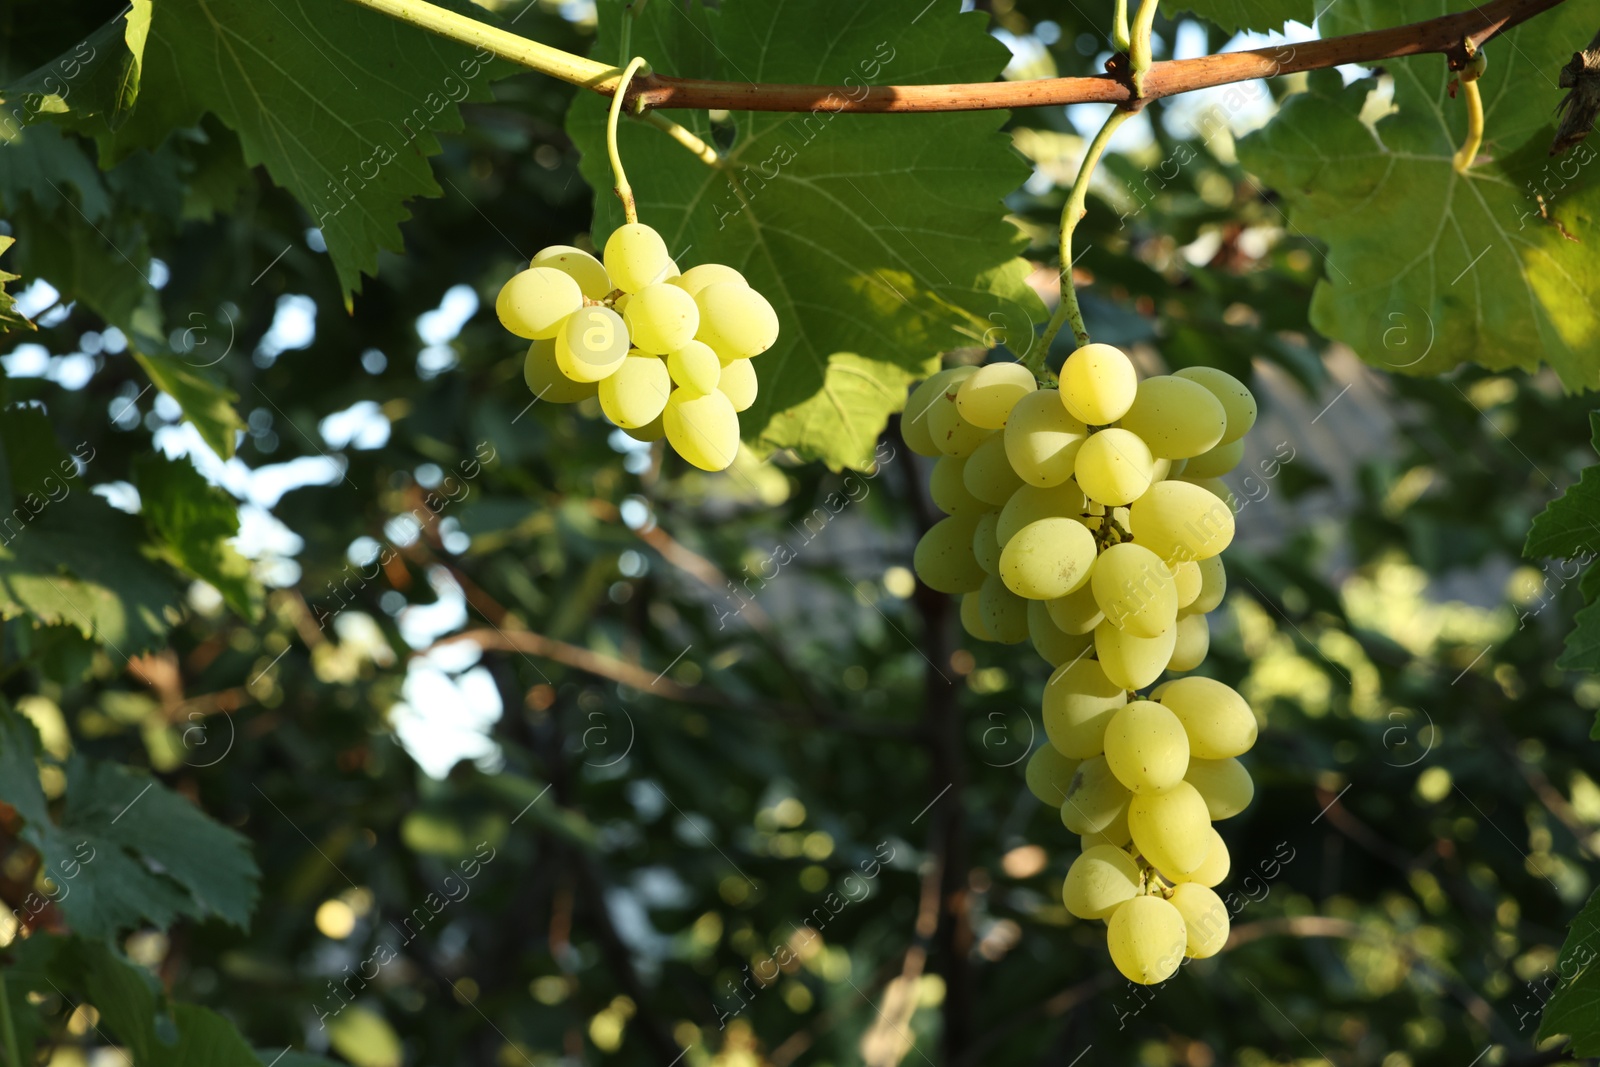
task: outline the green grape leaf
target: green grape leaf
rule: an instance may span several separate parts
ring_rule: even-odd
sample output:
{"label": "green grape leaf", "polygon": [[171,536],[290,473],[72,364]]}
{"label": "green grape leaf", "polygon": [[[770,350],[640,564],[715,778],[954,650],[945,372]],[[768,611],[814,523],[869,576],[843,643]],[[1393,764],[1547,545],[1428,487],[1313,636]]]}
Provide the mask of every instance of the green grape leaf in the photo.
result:
{"label": "green grape leaf", "polygon": [[10,139],[19,127],[43,118],[77,130],[95,129],[87,120],[95,120],[105,128],[115,130],[128,116],[138,96],[145,45],[152,15],[152,0],[132,0],[128,8],[56,58],[0,89],[0,98],[8,105],[0,115],[0,140]]}
{"label": "green grape leaf", "polygon": [[1162,13],[1170,19],[1185,12],[1195,14],[1229,32],[1236,32],[1248,30],[1264,32],[1278,30],[1288,21],[1297,21],[1310,26],[1317,17],[1316,5],[1310,0],[1163,0]]}
{"label": "green grape leaf", "polygon": [[202,369],[176,356],[135,351],[134,356],[155,386],[173,398],[196,428],[203,440],[224,460],[234,456],[237,435],[247,427],[232,405],[239,398],[232,390],[219,383]]}
{"label": "green grape leaf", "polygon": [[[401,251],[399,223],[410,217],[404,203],[412,197],[441,195],[426,158],[440,151],[437,133],[461,130],[460,101],[490,99],[489,81],[516,68],[482,53],[351,3],[316,3],[311,0],[156,0],[142,67],[142,92],[131,118],[115,139],[111,157],[159,144],[172,129],[195,125],[209,111],[238,134],[248,163],[264,166],[273,181],[295,197],[324,237],[348,305],[364,274],[375,274],[380,250]],[[444,5],[484,21],[492,16],[463,0]]]}
{"label": "green grape leaf", "polygon": [[[1046,314],[1016,256],[1026,243],[1006,217],[1002,200],[1029,175],[1003,132],[1003,112],[876,116],[839,114],[821,106],[811,114],[734,113],[734,139],[724,167],[710,167],[656,128],[628,120],[619,132],[620,150],[639,201],[640,219],[659,230],[682,266],[715,261],[737,267],[774,304],[783,330],[775,347],[755,359],[761,394],[742,420],[745,440],[761,450],[791,447],[832,467],[869,467],[888,415],[903,408],[908,383],[929,373],[942,350],[1007,342],[1024,352]],[[637,18],[630,47],[662,73],[692,77],[850,85],[991,80],[1005,66],[1009,52],[986,33],[986,17],[949,2],[822,0],[804,5],[728,0],[713,10],[699,3],[650,5]],[[569,111],[568,130],[582,151],[582,174],[597,191],[594,234],[597,245],[622,221],[604,149],[605,100],[585,95]],[[622,4],[602,4],[597,55],[615,53]],[[714,135],[704,112],[676,112],[672,115],[708,142]]]}
{"label": "green grape leaf", "polygon": [[[1600,464],[1583,469],[1578,481],[1552,502],[1534,519],[1523,549],[1523,557],[1531,559],[1589,557],[1600,555]],[[1590,414],[1591,445],[1600,453],[1600,410]]]}
{"label": "green grape leaf", "polygon": [[250,562],[227,541],[237,534],[239,525],[237,504],[224,490],[209,484],[187,459],[172,461],[156,453],[135,459],[135,480],[142,503],[142,512],[167,560],[180,569],[215,586],[231,609],[247,620],[259,618],[264,591],[252,575]]}
{"label": "green grape leaf", "polygon": [[[31,330],[36,328],[32,322],[16,310],[14,295],[4,291],[7,284],[20,279],[21,275],[0,269],[0,334],[16,329],[26,329]],[[4,254],[15,242],[15,238],[8,236],[0,236],[0,255]]]}
{"label": "green grape leaf", "polygon": [[257,896],[258,874],[247,839],[207,817],[186,798],[166,788],[149,775],[118,764],[73,757],[66,763],[66,799],[59,823],[50,818],[34,766],[39,746],[32,725],[0,704],[0,766],[7,772],[0,782],[0,799],[12,805],[25,822],[21,837],[40,851],[45,870],[56,886],[54,898],[74,931],[90,939],[103,939],[146,922],[164,929],[179,917],[204,918],[214,916],[241,928],[246,927]]}
{"label": "green grape leaf", "polygon": [[1563,1033],[1571,1038],[1570,1053],[1579,1058],[1600,1055],[1600,958],[1600,891],[1596,891],[1573,920],[1555,966],[1556,989],[1545,1006],[1537,1038],[1541,1042]]}
{"label": "green grape leaf", "polygon": [[[1480,83],[1486,116],[1486,136],[1479,162],[1464,176],[1451,165],[1466,128],[1466,103],[1448,98],[1450,74],[1440,56],[1412,57],[1392,64],[1395,112],[1370,125],[1363,119],[1370,79],[1346,87],[1332,70],[1311,75],[1307,92],[1293,96],[1266,127],[1239,142],[1240,161],[1284,196],[1289,232],[1326,242],[1326,264],[1312,302],[1312,323],[1324,335],[1348,343],[1373,365],[1410,374],[1435,375],[1468,361],[1493,369],[1553,367],[1569,390],[1600,386],[1600,258],[1568,236],[1586,232],[1600,206],[1600,183],[1583,164],[1594,152],[1543,162],[1552,134],[1553,74],[1594,31],[1584,12],[1570,6],[1545,13],[1487,44],[1488,69]],[[1333,34],[1436,17],[1450,10],[1444,0],[1343,0],[1318,22],[1324,34]],[[1530,190],[1543,191],[1547,218]]]}
{"label": "green grape leaf", "polygon": [[142,524],[91,493],[77,465],[94,461],[94,451],[85,442],[68,458],[57,447],[49,420],[37,407],[0,410],[0,583],[0,618],[28,617],[36,626],[68,625],[110,648],[122,659],[157,644],[167,630],[166,612],[175,605],[178,589],[167,572],[141,552]]}
{"label": "green grape leaf", "polygon": [[[1556,663],[1559,670],[1580,670],[1600,672],[1600,603],[1590,603],[1575,614],[1573,630],[1567,636],[1563,653]],[[1600,729],[1600,716],[1596,716],[1596,726]]]}

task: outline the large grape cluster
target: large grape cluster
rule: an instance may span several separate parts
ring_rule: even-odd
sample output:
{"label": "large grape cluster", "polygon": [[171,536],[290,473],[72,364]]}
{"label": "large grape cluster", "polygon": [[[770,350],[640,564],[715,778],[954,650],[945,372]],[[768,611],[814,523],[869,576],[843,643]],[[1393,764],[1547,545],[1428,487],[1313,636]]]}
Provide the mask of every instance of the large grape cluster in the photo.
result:
{"label": "large grape cluster", "polygon": [[1147,985],[1167,979],[1185,959],[1214,955],[1228,939],[1228,912],[1214,890],[1230,870],[1229,852],[1211,823],[1240,813],[1253,798],[1253,781],[1238,759],[1257,739],[1257,719],[1241,695],[1218,681],[1196,675],[1170,680],[1140,696],[1165,673],[1197,669],[1209,651],[1208,613],[1224,598],[1225,573],[1219,556],[1235,535],[1232,499],[1219,477],[1241,461],[1243,437],[1256,420],[1256,402],[1242,382],[1215,368],[1195,367],[1141,381],[1124,352],[1104,344],[1089,344],[1072,353],[1062,366],[1059,388],[1039,388],[1031,371],[1016,363],[946,369],[922,383],[909,399],[901,428],[910,449],[936,459],[930,493],[945,515],[919,542],[914,558],[919,577],[931,588],[960,597],[960,618],[967,633],[976,639],[1032,645],[1055,669],[1044,692],[1042,715],[1048,742],[1032,755],[1025,776],[1035,796],[1055,807],[1083,849],[1064,880],[1064,904],[1079,919],[1106,921],[1112,961],[1128,979]]}
{"label": "large grape cluster", "polygon": [[537,398],[566,404],[596,396],[607,419],[640,441],[664,438],[692,465],[713,472],[731,465],[740,447],[739,413],[752,406],[757,394],[757,377],[751,360],[776,342],[780,325],[771,304],[732,267],[708,263],[680,272],[660,235],[646,224],[630,223],[617,228],[606,241],[602,261],[573,246],[547,246],[503,286],[496,300],[498,318],[511,333],[531,341],[524,365],[524,379]]}

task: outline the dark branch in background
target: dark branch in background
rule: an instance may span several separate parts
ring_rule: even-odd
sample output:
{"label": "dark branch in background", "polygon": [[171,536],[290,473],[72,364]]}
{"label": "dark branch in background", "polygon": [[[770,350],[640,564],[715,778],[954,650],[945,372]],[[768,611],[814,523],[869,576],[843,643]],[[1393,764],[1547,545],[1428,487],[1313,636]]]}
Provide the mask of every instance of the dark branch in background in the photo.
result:
{"label": "dark branch in background", "polygon": [[1552,156],[1559,155],[1586,138],[1600,112],[1600,32],[1597,32],[1586,51],[1575,52],[1571,60],[1561,71],[1559,86],[1571,90],[1558,106],[1561,122],[1550,150]]}

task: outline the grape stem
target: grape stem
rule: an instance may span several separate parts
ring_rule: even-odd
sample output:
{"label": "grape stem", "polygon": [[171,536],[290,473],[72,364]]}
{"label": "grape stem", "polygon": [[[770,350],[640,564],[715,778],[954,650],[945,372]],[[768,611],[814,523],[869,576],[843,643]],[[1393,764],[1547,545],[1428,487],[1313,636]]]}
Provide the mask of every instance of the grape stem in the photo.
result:
{"label": "grape stem", "polygon": [[[1467,110],[1468,126],[1465,140],[1453,159],[1454,170],[1465,175],[1473,164],[1482,146],[1485,124],[1485,117],[1481,94],[1477,82],[1482,72],[1482,64],[1468,64],[1460,73],[1460,84]],[[1475,58],[1481,54],[1469,39],[1465,43],[1469,55]]]}
{"label": "grape stem", "polygon": [[1132,94],[1135,99],[1142,99],[1144,95],[1144,80],[1152,62],[1151,34],[1159,0],[1142,0],[1133,22],[1128,49]]}
{"label": "grape stem", "polygon": [[1116,0],[1115,11],[1113,21],[1113,46],[1115,51],[1126,53],[1131,49],[1131,40],[1127,4],[1127,0]]}
{"label": "grape stem", "polygon": [[1075,227],[1086,211],[1086,200],[1089,183],[1095,169],[1116,129],[1135,112],[1118,107],[1111,113],[1088,147],[1063,210],[1060,227],[1060,301],[1048,324],[1032,359],[1025,364],[1039,377],[1052,343],[1064,324],[1070,321],[1077,347],[1088,344],[1090,338],[1083,321],[1072,276],[1072,246]]}
{"label": "grape stem", "polygon": [[614,192],[622,203],[626,223],[638,223],[638,214],[635,196],[626,176],[617,143],[617,132],[618,122],[626,97],[627,84],[640,69],[647,65],[643,57],[634,57],[624,70],[610,105],[606,132],[607,148],[614,177]]}

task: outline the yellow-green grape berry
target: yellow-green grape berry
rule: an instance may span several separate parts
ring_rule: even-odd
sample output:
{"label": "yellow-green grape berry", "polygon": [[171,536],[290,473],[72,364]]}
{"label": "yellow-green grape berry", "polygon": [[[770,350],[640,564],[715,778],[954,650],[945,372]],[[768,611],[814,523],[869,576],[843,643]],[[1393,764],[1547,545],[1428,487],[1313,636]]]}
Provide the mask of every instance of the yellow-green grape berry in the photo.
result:
{"label": "yellow-green grape berry", "polygon": [[1111,681],[1129,691],[1139,690],[1153,683],[1166,667],[1175,647],[1177,628],[1173,627],[1153,638],[1144,638],[1133,635],[1117,627],[1108,619],[1097,625],[1094,632],[1097,659]]}
{"label": "yellow-green grape berry", "polygon": [[496,313],[504,327],[517,336],[534,340],[555,338],[566,320],[583,306],[584,295],[577,281],[567,274],[554,268],[536,267],[519,272],[505,283],[496,298]]}
{"label": "yellow-green grape berry", "polygon": [[1059,376],[1061,398],[1068,412],[1089,426],[1106,426],[1119,420],[1131,407],[1136,397],[1138,382],[1137,372],[1125,354],[1110,345],[1092,343],[1076,350],[1065,360]]}
{"label": "yellow-green grape berry", "polygon": [[981,443],[967,459],[964,468],[964,480],[970,494],[996,508],[1002,507],[1023,483],[1013,470],[1008,459],[1003,435],[996,433]]}
{"label": "yellow-green grape berry", "polygon": [[731,465],[736,457],[740,444],[738,416],[728,398],[719,392],[697,395],[678,388],[671,393],[663,417],[667,440],[674,450],[692,465],[706,471],[721,471]]}
{"label": "yellow-green grape berry", "polygon": [[1197,882],[1187,882],[1176,885],[1169,902],[1182,916],[1186,929],[1186,955],[1192,958],[1207,958],[1218,953],[1227,942],[1230,929],[1228,910],[1219,896],[1210,888]]}
{"label": "yellow-green grape berry", "polygon": [[946,517],[922,535],[915,549],[913,560],[915,571],[924,584],[936,591],[952,595],[979,591],[988,576],[976,560],[973,551],[973,536],[979,516],[975,514]]}
{"label": "yellow-green grape berry", "polygon": [[1258,731],[1257,721],[1248,704],[1240,694],[1225,684],[1210,678],[1193,677],[1174,680],[1164,686],[1160,700],[1181,722],[1190,739],[1194,755],[1206,759],[1222,759],[1242,755],[1254,745]]}
{"label": "yellow-green grape berry", "polygon": [[709,285],[716,283],[729,283],[748,287],[748,283],[742,274],[734,268],[721,264],[707,263],[695,266],[675,277],[669,278],[669,283],[684,289],[692,295],[696,294]]}
{"label": "yellow-green grape berry", "polygon": [[1159,703],[1139,699],[1120,708],[1107,725],[1104,740],[1106,759],[1112,771],[1124,785],[1137,794],[1159,793],[1171,788],[1183,780],[1190,756],[1188,739],[1178,718]]}
{"label": "yellow-green grape berry", "polygon": [[724,366],[708,345],[691,340],[668,355],[666,365],[672,380],[678,386],[699,394],[708,393],[718,388]]}
{"label": "yellow-green grape berry", "polygon": [[1179,480],[1203,488],[1225,504],[1231,512],[1237,512],[1240,508],[1237,499],[1224,481],[1218,477],[1207,477],[1203,478],[1198,476],[1191,478],[1186,475]]}
{"label": "yellow-green grape berry", "polygon": [[1195,599],[1188,607],[1187,611],[1203,614],[1215,610],[1221,603],[1226,591],[1226,571],[1220,555],[1199,560],[1198,565],[1201,576],[1201,589]]}
{"label": "yellow-green grape berry", "polygon": [[1228,875],[1232,863],[1225,842],[1213,826],[1209,831],[1211,843],[1205,860],[1200,867],[1186,876],[1174,877],[1162,872],[1163,876],[1175,883],[1190,882],[1209,887],[1213,887],[1221,883]]}
{"label": "yellow-green grape berry", "polygon": [[1027,622],[1030,641],[1040,656],[1053,666],[1080,660],[1093,648],[1092,634],[1068,634],[1056,626],[1051,619],[1045,601],[1031,600],[1028,604]]}
{"label": "yellow-green grape berry", "polygon": [[964,370],[970,372],[971,368],[952,368],[938,372],[921,382],[911,393],[901,414],[899,426],[901,434],[908,447],[916,454],[929,457],[938,457],[944,454],[935,442],[931,430],[928,414],[935,402],[944,391],[948,383],[957,377],[957,372]]}
{"label": "yellow-green grape berry", "polygon": [[568,316],[556,339],[556,359],[562,373],[574,381],[597,382],[616,372],[630,351],[628,330],[620,315],[610,309],[599,306],[586,306]]}
{"label": "yellow-green grape berry", "polygon": [[1055,517],[1064,517],[1082,521],[1088,502],[1075,483],[1070,482],[1057,486],[1045,488],[1026,485],[1016,490],[1002,508],[997,534],[1002,544],[1006,543],[1024,527],[1038,520]]}
{"label": "yellow-green grape berry", "polygon": [[1082,835],[1104,831],[1113,825],[1117,818],[1127,810],[1132,795],[1112,774],[1104,758],[1099,756],[1082,761],[1068,786],[1066,798],[1061,807],[1061,815],[1064,826],[1073,833]]}
{"label": "yellow-green grape berry", "polygon": [[1091,568],[1096,566],[1096,547],[1094,537],[1082,523],[1073,519],[1057,517],[1042,519],[1028,525],[1007,540],[1001,552],[1000,572],[1007,588],[1017,595],[1032,600],[1050,600],[1070,594],[1090,579]]}
{"label": "yellow-green grape berry", "polygon": [[612,291],[613,287],[603,265],[591,254],[573,246],[553,245],[543,249],[534,256],[531,262],[531,267],[545,267],[558,270],[572,277],[579,285],[584,297],[597,301],[604,298]]}
{"label": "yellow-green grape berry", "polygon": [[1027,601],[1011,592],[999,577],[988,575],[980,589],[980,606],[985,624],[996,642],[1006,644],[1017,644],[1029,638]]}
{"label": "yellow-green grape berry", "polygon": [[994,431],[974,426],[961,416],[955,402],[959,385],[975,372],[975,367],[958,368],[945,382],[944,386],[933,398],[926,415],[930,435],[939,451],[945,455],[964,458],[972,454],[980,444],[994,434]]}
{"label": "yellow-green grape berry", "polygon": [[1080,634],[1092,633],[1093,629],[1105,618],[1093,594],[1092,580],[1073,593],[1046,603],[1048,612],[1057,626],[1067,633]]}
{"label": "yellow-green grape berry", "polygon": [[1069,913],[1081,919],[1090,920],[1105,918],[1122,903],[1138,895],[1140,890],[1140,873],[1137,863],[1122,849],[1108,845],[1099,845],[1085,850],[1072,864],[1063,885],[1063,901]]}
{"label": "yellow-green grape berry", "polygon": [[1172,672],[1184,672],[1196,669],[1203,663],[1209,652],[1210,634],[1206,616],[1201,614],[1188,614],[1179,618],[1176,625],[1177,636],[1172,657],[1166,669]]}
{"label": "yellow-green grape berry", "polygon": [[1109,824],[1100,831],[1080,835],[1080,850],[1086,850],[1097,845],[1112,845],[1123,849],[1131,843],[1131,835],[1127,821],[1127,805],[1125,804]]}
{"label": "yellow-green grape berry", "polygon": [[1234,816],[1245,810],[1253,800],[1254,792],[1253,780],[1247,770],[1237,758],[1214,760],[1191,758],[1185,778],[1199,793],[1206,806],[1211,821],[1221,821]]}
{"label": "yellow-green grape berry", "polygon": [[731,361],[721,365],[716,388],[727,396],[736,412],[743,412],[753,405],[758,395],[758,378],[752,362],[747,359]]}
{"label": "yellow-green grape berry", "polygon": [[1199,561],[1183,560],[1168,563],[1177,590],[1178,606],[1180,611],[1191,606],[1200,595],[1204,583]]}
{"label": "yellow-green grape berry", "polygon": [[575,382],[561,372],[555,356],[556,343],[552,340],[536,340],[531,342],[524,363],[524,380],[537,400],[553,403],[572,403],[597,395],[597,385],[593,382]]}
{"label": "yellow-green grape berry", "polygon": [[1145,985],[1157,984],[1171,977],[1185,958],[1188,942],[1187,926],[1182,915],[1174,905],[1159,896],[1141,895],[1125,901],[1112,912],[1108,921],[1107,938],[1111,958],[1119,971],[1132,982]]}
{"label": "yellow-green grape berry", "polygon": [[1011,412],[1019,400],[1036,390],[1037,384],[1031,371],[1017,363],[998,363],[982,367],[961,385],[957,398],[957,405],[963,417],[975,426],[996,430],[1004,427]]}
{"label": "yellow-green grape berry", "polygon": [[1042,803],[1058,809],[1065,800],[1066,794],[1081,761],[1066,758],[1047,745],[1042,745],[1033,752],[1025,768],[1025,781],[1028,788]]}
{"label": "yellow-green grape berry", "polygon": [[1185,476],[1190,480],[1199,481],[1221,477],[1236,468],[1242,459],[1244,442],[1240,441],[1220,445],[1202,454],[1193,457],[1185,464]]}
{"label": "yellow-green grape berry", "polygon": [[973,550],[975,556],[986,574],[996,576],[1000,574],[999,566],[1001,551],[996,535],[998,513],[994,511],[986,511],[980,517],[974,531]]}
{"label": "yellow-green grape berry", "polygon": [[1005,424],[1004,445],[1012,468],[1024,482],[1037,487],[1060,486],[1072,477],[1077,454],[1087,436],[1087,426],[1066,411],[1056,390],[1039,390],[1025,395],[1017,402]]}
{"label": "yellow-green grape berry", "polygon": [[624,292],[632,294],[665,280],[671,264],[671,258],[665,243],[656,230],[642,223],[629,223],[615,229],[606,242],[603,254],[604,266],[613,284]]}
{"label": "yellow-green grape berry", "polygon": [[1135,846],[1140,854],[1159,870],[1181,877],[1190,874],[1202,865],[1210,848],[1210,822],[1205,802],[1196,789],[1186,781],[1181,781],[1165,792],[1133,795],[1129,810],[1129,824]]}
{"label": "yellow-green grape berry", "polygon": [[1175,371],[1175,376],[1194,381],[1208,389],[1221,402],[1228,423],[1219,443],[1228,444],[1243,438],[1253,426],[1257,417],[1257,404],[1249,389],[1237,378],[1217,368],[1197,366]]}
{"label": "yellow-green grape berry", "polygon": [[1173,375],[1164,375],[1146,379],[1138,384],[1136,397],[1133,404],[1118,422],[1121,428],[1137,434],[1148,446],[1157,459],[1175,460],[1203,454],[1220,443],[1227,426],[1227,418],[1221,402],[1200,383]]}
{"label": "yellow-green grape berry", "polygon": [[636,440],[648,443],[663,439],[665,435],[664,416],[657,416],[657,418],[644,426],[632,429],[623,429],[626,435]]}
{"label": "yellow-green grape berry", "polygon": [[1127,430],[1112,428],[1093,433],[1082,445],[1075,460],[1075,477],[1078,485],[1089,498],[1107,507],[1127,505],[1146,493],[1154,482],[1154,460],[1142,439]]}
{"label": "yellow-green grape berry", "polygon": [[1051,744],[1063,753],[1075,758],[1089,759],[1103,754],[1105,730],[1110,721],[1127,703],[1127,692],[1108,678],[1098,661],[1086,658],[1059,666],[1045,687],[1042,706],[1043,726]]}
{"label": "yellow-green grape berry", "polygon": [[948,515],[965,514],[980,514],[990,510],[991,506],[971,494],[967,488],[964,476],[965,459],[945,456],[935,463],[929,481],[929,494],[935,505]]}
{"label": "yellow-green grape berry", "polygon": [[1233,511],[1223,502],[1203,488],[1186,481],[1169,481],[1153,485],[1129,507],[1128,528],[1135,541],[1167,561],[1204,560],[1219,555],[1231,542],[1236,531]]}
{"label": "yellow-green grape berry", "polygon": [[693,341],[699,325],[699,310],[694,298],[680,288],[666,284],[656,284],[636,292],[628,303],[624,315],[634,347],[651,354],[662,355],[679,351]]}
{"label": "yellow-green grape berry", "polygon": [[1170,570],[1157,554],[1137,543],[1125,542],[1107,547],[1094,562],[1091,580],[1095,598],[1110,623],[1136,637],[1157,638],[1174,625],[1177,615],[1177,587]]}
{"label": "yellow-green grape berry", "polygon": [[747,286],[726,282],[717,282],[706,286],[693,295],[700,311],[700,322],[696,338],[709,344],[723,360],[753,357],[769,349],[779,336],[779,322],[775,311],[765,297]]}
{"label": "yellow-green grape berry", "polygon": [[629,355],[617,370],[599,383],[598,394],[603,413],[617,426],[624,429],[634,429],[647,425],[663,414],[672,390],[666,367],[660,358],[652,355]]}
{"label": "yellow-green grape berry", "polygon": [[995,638],[989,631],[982,617],[980,594],[973,592],[961,595],[959,615],[962,627],[969,636],[976,640],[994,643]]}

